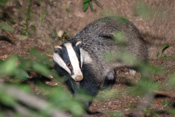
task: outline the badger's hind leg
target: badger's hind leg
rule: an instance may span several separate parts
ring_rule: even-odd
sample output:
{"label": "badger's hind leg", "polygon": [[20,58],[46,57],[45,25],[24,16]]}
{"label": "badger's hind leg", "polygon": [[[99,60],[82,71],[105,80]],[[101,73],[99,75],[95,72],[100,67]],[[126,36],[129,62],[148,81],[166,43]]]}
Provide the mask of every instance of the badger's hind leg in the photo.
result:
{"label": "badger's hind leg", "polygon": [[113,88],[111,87],[115,84],[116,80],[116,74],[115,70],[113,70],[109,72],[108,73],[105,78],[104,85],[103,83],[103,88]]}

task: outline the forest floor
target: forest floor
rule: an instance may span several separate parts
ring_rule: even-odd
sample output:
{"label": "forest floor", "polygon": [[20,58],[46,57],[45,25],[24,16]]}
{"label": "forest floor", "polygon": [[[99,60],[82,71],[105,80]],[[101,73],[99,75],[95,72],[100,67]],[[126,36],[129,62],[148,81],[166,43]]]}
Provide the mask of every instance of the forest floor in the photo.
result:
{"label": "forest floor", "polygon": [[[49,3],[46,1],[38,3],[38,2],[34,0],[32,6],[31,14],[29,22],[29,30],[30,34],[27,36],[23,35],[25,24],[25,20],[26,16],[23,11],[27,9],[27,3],[20,0],[15,0],[7,5],[6,6],[5,10],[0,12],[0,17],[4,16],[4,20],[12,19],[15,23],[12,27],[16,30],[12,33],[9,33],[1,31],[0,42],[0,59],[5,60],[11,55],[16,54],[20,55],[24,57],[28,54],[31,48],[35,48],[40,51],[45,53],[47,55],[51,55],[53,51],[53,47],[62,43],[67,37],[73,37],[77,33],[90,22],[99,17],[104,16],[107,14],[115,14],[124,16],[134,23],[141,33],[144,39],[150,43],[153,42],[153,44],[149,44],[148,48],[149,56],[149,62],[158,67],[162,67],[164,69],[164,73],[157,75],[153,76],[152,79],[154,81],[159,82],[166,87],[168,85],[167,80],[171,74],[175,71],[175,59],[161,58],[157,59],[157,53],[161,52],[161,49],[163,45],[168,43],[170,47],[163,53],[168,56],[173,56],[175,52],[173,50],[175,46],[175,30],[174,26],[175,22],[175,18],[174,14],[170,14],[175,10],[173,3],[175,3],[173,0],[166,1],[150,0],[144,0],[144,2],[150,6],[149,8],[157,12],[159,12],[154,9],[159,9],[161,13],[157,16],[153,13],[150,19],[140,17],[135,14],[134,10],[137,0],[124,0],[111,0],[111,3],[107,0],[103,0],[99,1],[103,6],[104,4],[104,9],[102,9],[93,2],[95,10],[91,11],[89,8],[87,12],[83,12],[82,7],[82,1],[78,0],[74,2],[70,0],[64,0],[60,2],[53,1],[53,4]],[[128,117],[135,110],[131,110],[135,107],[142,101],[144,101],[144,98],[126,95],[130,88],[131,87],[127,84],[127,80],[133,81],[137,82],[140,78],[140,73],[132,74],[127,68],[121,68],[117,73],[117,82],[109,92],[113,94],[117,93],[120,94],[115,97],[107,99],[104,96],[104,90],[100,91],[90,107],[90,111],[97,111],[102,113],[88,115],[94,117],[98,117],[105,116],[103,117],[115,116],[122,112]],[[166,89],[168,90],[159,91],[155,92],[154,100],[149,108],[153,111],[146,112],[146,114],[141,116],[148,116],[152,115],[165,117],[166,116],[172,116],[167,113],[166,109],[170,106],[175,106],[175,92],[172,90]],[[31,80],[30,82],[32,90],[37,93],[37,88],[34,81]],[[58,85],[55,80],[46,82],[47,84],[54,85]],[[167,105],[161,104],[167,100],[172,103]],[[153,114],[151,113],[156,110],[158,114]],[[59,34],[64,32],[64,35],[59,37]],[[100,98],[104,98],[101,102]],[[35,77],[31,75],[30,78]],[[161,18],[157,19],[157,17],[161,17]]]}

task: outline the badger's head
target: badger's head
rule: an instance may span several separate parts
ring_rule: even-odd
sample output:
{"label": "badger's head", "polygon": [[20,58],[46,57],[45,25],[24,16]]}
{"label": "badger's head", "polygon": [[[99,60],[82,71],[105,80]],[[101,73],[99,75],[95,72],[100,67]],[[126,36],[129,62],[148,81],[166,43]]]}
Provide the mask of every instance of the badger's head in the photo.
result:
{"label": "badger's head", "polygon": [[83,78],[83,74],[81,70],[83,62],[83,58],[80,51],[81,51],[80,49],[81,45],[81,41],[79,41],[74,44],[73,44],[69,42],[65,43],[60,46],[57,46],[54,48],[53,59],[56,65],[57,66],[59,67],[67,74],[76,81],[81,81]]}

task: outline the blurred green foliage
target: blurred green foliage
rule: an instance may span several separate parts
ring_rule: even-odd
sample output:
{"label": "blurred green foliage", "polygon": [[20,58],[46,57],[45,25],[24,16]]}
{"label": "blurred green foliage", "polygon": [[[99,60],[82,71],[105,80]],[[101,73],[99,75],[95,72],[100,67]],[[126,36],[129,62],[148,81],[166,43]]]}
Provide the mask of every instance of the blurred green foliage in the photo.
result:
{"label": "blurred green foliage", "polygon": [[[16,80],[23,81],[29,80],[30,71],[34,71],[42,76],[49,78],[52,76],[52,77],[56,78],[61,82],[62,82],[66,79],[63,79],[59,78],[59,77],[51,65],[52,65],[52,61],[47,58],[44,54],[34,49],[32,49],[29,55],[25,59],[20,56],[14,55],[10,57],[6,60],[4,61],[0,61],[0,78],[7,77],[11,78],[13,80],[18,79]],[[42,83],[39,83],[38,86],[42,89],[46,89],[44,90],[48,93],[45,95],[48,99],[50,104],[57,108],[62,110],[71,112],[74,116],[81,116],[84,112],[83,106],[78,100],[80,97],[87,98],[83,96],[85,94],[79,95],[79,98],[75,97],[73,100],[73,98],[70,94],[61,87],[63,86],[53,87],[49,87]],[[7,106],[9,106],[13,107],[14,104],[18,103],[18,100],[12,96],[11,96],[8,94],[7,94],[5,89],[1,88],[0,91],[0,102]],[[24,85],[18,83],[16,84],[15,82],[11,82],[10,86],[11,85],[17,87],[14,85],[17,85],[22,88]],[[28,84],[27,84],[25,85],[30,85]],[[49,90],[49,92],[46,91]],[[1,83],[0,85],[1,87]]]}
{"label": "blurred green foliage", "polygon": [[114,99],[118,97],[119,97],[120,93],[119,91],[117,92],[114,90],[108,89],[104,89],[104,90],[99,93],[101,93],[100,96],[97,96],[98,101],[105,101],[107,99]]}
{"label": "blurred green foliage", "polygon": [[54,106],[58,107],[59,108],[64,111],[69,111],[75,116],[79,115],[77,116],[83,115],[84,111],[83,109],[83,105],[78,102],[79,101],[73,100],[72,101],[72,96],[71,98],[70,94],[66,93],[65,92],[62,88],[55,88],[48,96],[50,101],[53,102]]}
{"label": "blurred green foliage", "polygon": [[13,105],[18,101],[13,97],[11,96],[6,93],[6,89],[1,89],[0,92],[0,102],[4,104],[5,105],[9,106]]}
{"label": "blurred green foliage", "polygon": [[140,16],[144,18],[150,18],[152,12],[150,8],[145,2],[141,1],[137,2],[137,3],[135,7],[135,9],[136,15]]}
{"label": "blurred green foliage", "polygon": [[149,19],[153,18],[153,17],[157,19],[161,19],[167,16],[167,12],[159,7],[153,6],[153,5],[151,6],[147,3],[142,0],[140,0],[137,2],[136,3],[134,8],[135,12],[136,15],[145,19]]}
{"label": "blurred green foliage", "polygon": [[125,39],[124,41],[125,37],[125,34],[122,32],[116,32],[114,36],[114,40],[115,38],[116,43],[121,43],[119,44],[125,43]]}
{"label": "blurred green foliage", "polygon": [[7,1],[8,0],[0,0],[0,8],[4,8]]}
{"label": "blurred green foliage", "polygon": [[174,89],[175,85],[175,72],[173,75],[172,73],[169,77],[168,83],[171,89]]}
{"label": "blurred green foliage", "polygon": [[169,108],[168,111],[169,114],[173,116],[175,116],[175,109],[173,108]]}
{"label": "blurred green foliage", "polygon": [[161,103],[164,107],[169,106],[167,105],[171,102],[169,100],[165,100]]}
{"label": "blurred green foliage", "polygon": [[12,32],[14,31],[13,27],[10,25],[4,22],[0,22],[0,29],[5,31]]}
{"label": "blurred green foliage", "polygon": [[6,0],[0,0],[0,3],[6,3],[8,1]]}

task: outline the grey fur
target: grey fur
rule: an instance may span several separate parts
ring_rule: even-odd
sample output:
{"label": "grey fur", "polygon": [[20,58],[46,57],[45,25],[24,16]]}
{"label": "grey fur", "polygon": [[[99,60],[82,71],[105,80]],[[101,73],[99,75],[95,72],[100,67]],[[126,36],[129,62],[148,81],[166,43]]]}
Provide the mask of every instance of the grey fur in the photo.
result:
{"label": "grey fur", "polygon": [[[147,49],[141,36],[139,32],[135,26],[132,23],[125,19],[121,17],[106,17],[95,21],[87,26],[73,38],[65,42],[75,43],[79,41],[82,41],[81,48],[87,52],[92,60],[91,62],[84,63],[82,69],[81,68],[83,75],[83,80],[79,82],[74,82],[73,84],[86,90],[90,95],[95,96],[105,79],[106,78],[109,80],[114,80],[115,74],[114,69],[119,67],[126,66],[131,66],[119,61],[118,59],[112,60],[113,61],[108,61],[104,60],[104,54],[110,52],[111,52],[117,56],[121,53],[125,53],[126,52],[133,56],[138,57],[141,61],[145,61],[147,58]],[[122,32],[124,35],[124,45],[119,42],[119,43],[116,42],[113,37],[116,32]],[[72,84],[70,79],[68,84]],[[56,65],[56,70],[59,71]],[[74,89],[71,90],[75,90],[75,87]]]}
{"label": "grey fur", "polygon": [[[141,36],[139,32],[135,26],[130,22],[126,20],[121,17],[106,17],[95,21],[87,26],[73,38],[69,40],[72,44],[78,41],[82,41],[82,46],[81,46],[84,50],[88,52],[91,57],[93,61],[92,64],[92,69],[93,67],[95,73],[97,73],[96,75],[99,80],[102,81],[102,79],[106,76],[108,72],[116,67],[128,66],[116,61],[111,63],[107,62],[103,59],[105,53],[110,51],[113,50],[116,55],[125,52],[130,53],[131,55],[141,59],[143,61],[147,59],[147,49]],[[128,46],[124,47],[122,45],[118,44],[112,39],[104,38],[103,35],[105,36],[112,35],[117,32],[123,32],[125,36],[125,39],[124,39]]]}

